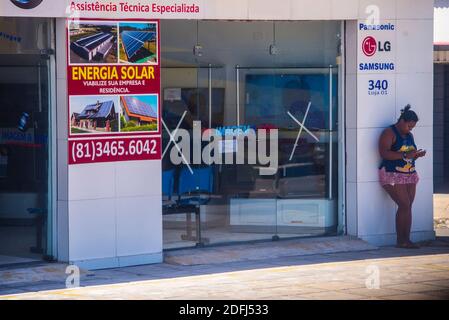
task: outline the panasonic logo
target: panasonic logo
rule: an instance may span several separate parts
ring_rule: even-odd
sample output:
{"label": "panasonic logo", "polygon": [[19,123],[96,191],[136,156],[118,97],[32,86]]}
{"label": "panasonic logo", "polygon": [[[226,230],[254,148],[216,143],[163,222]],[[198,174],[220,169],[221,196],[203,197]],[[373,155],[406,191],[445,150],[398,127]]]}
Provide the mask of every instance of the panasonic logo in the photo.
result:
{"label": "panasonic logo", "polygon": [[360,63],[359,66],[359,70],[361,71],[380,70],[391,70],[391,71],[395,69],[394,63]]}
{"label": "panasonic logo", "polygon": [[395,25],[390,23],[386,24],[382,24],[378,25],[372,24],[359,23],[359,30],[370,31],[376,31],[380,30],[382,31],[387,30],[391,30],[391,31],[395,30]]}

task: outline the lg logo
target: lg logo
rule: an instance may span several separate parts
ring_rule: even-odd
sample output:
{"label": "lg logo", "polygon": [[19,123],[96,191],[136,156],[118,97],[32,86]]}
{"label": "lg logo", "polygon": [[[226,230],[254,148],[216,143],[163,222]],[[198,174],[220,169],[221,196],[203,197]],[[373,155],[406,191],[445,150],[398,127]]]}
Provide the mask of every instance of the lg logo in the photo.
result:
{"label": "lg logo", "polygon": [[382,52],[390,52],[391,50],[391,44],[388,40],[384,42],[378,41],[377,42],[375,38],[371,36],[368,36],[363,40],[362,45],[362,49],[364,54],[369,57],[373,56],[377,51]]}
{"label": "lg logo", "polygon": [[377,47],[376,40],[371,36],[367,36],[363,41],[362,45],[362,49],[365,55],[368,56],[372,56],[376,53]]}
{"label": "lg logo", "polygon": [[44,0],[12,0],[10,1],[18,7],[24,9],[31,9],[36,7]]}

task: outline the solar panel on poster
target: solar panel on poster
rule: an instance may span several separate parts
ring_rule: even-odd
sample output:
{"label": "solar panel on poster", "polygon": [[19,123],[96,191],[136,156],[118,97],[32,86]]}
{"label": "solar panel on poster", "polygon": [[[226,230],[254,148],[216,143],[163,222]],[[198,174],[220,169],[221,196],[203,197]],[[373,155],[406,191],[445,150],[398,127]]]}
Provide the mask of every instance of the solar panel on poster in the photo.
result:
{"label": "solar panel on poster", "polygon": [[90,42],[94,40],[96,40],[103,36],[106,33],[101,32],[99,33],[88,36],[85,37],[78,40],[77,41],[78,44],[82,46],[84,46]]}
{"label": "solar panel on poster", "polygon": [[125,97],[124,98],[129,111],[132,113],[139,115],[156,118],[157,116],[156,114],[150,105],[140,100],[133,97],[127,97],[129,96]]}
{"label": "solar panel on poster", "polygon": [[146,41],[154,40],[155,36],[155,32],[141,31],[122,31],[122,40],[126,54],[130,58],[136,54],[139,49],[143,46]]}

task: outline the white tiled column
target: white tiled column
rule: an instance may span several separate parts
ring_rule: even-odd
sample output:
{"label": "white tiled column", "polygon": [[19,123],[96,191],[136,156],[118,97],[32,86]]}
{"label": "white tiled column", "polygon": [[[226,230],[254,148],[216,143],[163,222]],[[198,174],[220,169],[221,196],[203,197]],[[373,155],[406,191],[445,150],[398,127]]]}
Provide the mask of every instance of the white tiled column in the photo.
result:
{"label": "white tiled column", "polygon": [[162,214],[161,185],[161,160],[135,161],[68,165],[68,134],[66,51],[66,33],[65,19],[57,19],[56,33],[57,57],[57,134],[58,156],[57,228],[58,260],[75,264],[82,268],[93,269],[145,264],[162,262]]}
{"label": "white tiled column", "polygon": [[397,54],[400,58],[397,63],[396,78],[397,93],[396,98],[396,117],[400,115],[400,109],[409,102],[420,119],[414,131],[415,140],[418,147],[427,150],[427,156],[418,160],[416,166],[420,177],[413,208],[412,239],[417,240],[425,240],[434,238],[435,234],[433,228],[433,1],[423,0],[414,1],[412,7],[407,1],[397,0],[397,43],[398,47]]}
{"label": "white tiled column", "polygon": [[345,118],[346,128],[345,132],[346,138],[346,206],[346,218],[347,234],[357,236],[357,220],[358,216],[357,203],[357,93],[357,42],[358,37],[356,20],[345,21],[346,27],[346,84],[345,82],[346,112]]}
{"label": "white tiled column", "polygon": [[67,127],[68,112],[67,103],[67,74],[66,65],[67,61],[65,53],[66,52],[65,19],[56,19],[56,86],[57,96],[56,100],[57,136],[57,219],[57,228],[56,232],[57,242],[57,259],[60,261],[69,262],[69,227],[68,174],[68,155],[67,150],[68,146]]}
{"label": "white tiled column", "polygon": [[[376,33],[376,31],[364,32],[357,30],[358,43],[355,49],[353,42],[348,50],[358,51],[357,64],[368,59],[362,55],[361,42],[365,36],[370,35],[381,41],[391,41],[391,51],[387,53],[377,53],[373,62],[395,62],[395,71],[357,71],[353,74],[353,69],[349,69],[347,80],[352,80],[349,86],[356,89],[357,94],[355,106],[352,101],[347,102],[347,112],[353,112],[347,115],[347,210],[348,232],[372,243],[380,245],[394,244],[396,240],[395,227],[395,218],[396,206],[379,184],[377,173],[377,168],[381,160],[378,151],[378,138],[385,127],[396,122],[402,108],[409,103],[420,118],[414,133],[417,146],[428,151],[427,157],[417,161],[417,167],[421,180],[417,187],[417,193],[414,204],[413,211],[412,240],[416,241],[434,238],[433,223],[433,201],[432,153],[433,139],[432,135],[433,95],[433,44],[432,1],[422,0],[416,2],[419,10],[406,1],[377,1],[380,8],[382,23],[392,23],[396,26],[393,32]],[[389,84],[389,95],[378,97],[368,95],[367,82],[371,80],[387,80]],[[347,30],[347,37],[353,37],[355,21],[350,21]],[[363,2],[360,0],[359,19],[363,17]],[[349,95],[347,83],[347,97]],[[348,65],[354,62],[348,61]]]}

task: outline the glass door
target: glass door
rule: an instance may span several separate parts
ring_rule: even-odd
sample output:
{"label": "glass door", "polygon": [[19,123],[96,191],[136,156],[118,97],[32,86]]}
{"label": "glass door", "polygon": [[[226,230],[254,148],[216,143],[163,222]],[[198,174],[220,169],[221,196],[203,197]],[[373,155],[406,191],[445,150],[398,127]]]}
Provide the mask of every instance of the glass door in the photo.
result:
{"label": "glass door", "polygon": [[[247,164],[234,166],[239,170],[251,171],[252,181],[251,189],[230,200],[230,214],[236,230],[245,230],[253,235],[267,238],[268,235],[274,239],[290,237],[324,235],[335,234],[337,225],[336,202],[338,193],[337,188],[337,144],[336,140],[337,124],[337,70],[331,66],[326,68],[249,68],[240,66],[236,69],[239,97],[237,108],[241,126],[255,130],[257,135],[257,159],[271,153],[272,167],[275,159],[276,166],[275,170],[260,171],[261,164],[253,166],[249,169]],[[277,131],[277,136],[267,133],[271,130]],[[259,143],[265,144],[265,148],[261,151]],[[241,185],[235,181],[235,186]]]}
{"label": "glass door", "polygon": [[53,250],[52,182],[52,170],[51,108],[51,58],[42,50],[50,48],[51,21],[43,19],[2,18],[0,23],[8,33],[22,35],[23,39],[18,45],[4,46],[0,51],[0,216],[0,265],[19,263],[51,258]]}
{"label": "glass door", "polygon": [[[224,85],[221,67],[207,65],[194,67],[163,67],[163,105],[162,118],[164,127],[163,136],[163,211],[164,249],[197,246],[208,244],[207,228],[213,219],[214,223],[223,219],[223,215],[218,213],[222,207],[221,198],[215,192],[218,183],[217,174],[220,169],[219,165],[214,163],[207,164],[213,154],[206,155],[202,153],[208,143],[202,140],[203,134],[210,129],[218,129],[223,125],[224,107]],[[205,212],[210,212],[213,207],[213,217]]]}
{"label": "glass door", "polygon": [[163,249],[170,249],[196,246],[200,237],[199,215],[192,206],[184,206],[186,210],[177,210],[180,199],[189,190],[183,187],[190,179],[190,173],[192,169],[191,152],[186,149],[192,146],[192,135],[194,128],[200,120],[200,115],[207,117],[204,113],[205,105],[203,97],[198,89],[198,81],[199,73],[197,67],[162,67],[162,93],[163,97],[162,112],[162,121],[163,125],[162,138],[163,153],[162,157],[163,221]]}

